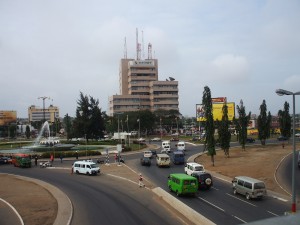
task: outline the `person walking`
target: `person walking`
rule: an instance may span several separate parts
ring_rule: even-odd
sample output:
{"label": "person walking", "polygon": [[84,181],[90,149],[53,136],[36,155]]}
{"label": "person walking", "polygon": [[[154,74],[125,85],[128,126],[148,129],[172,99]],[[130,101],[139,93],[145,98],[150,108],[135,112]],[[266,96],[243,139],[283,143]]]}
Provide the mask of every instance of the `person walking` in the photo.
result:
{"label": "person walking", "polygon": [[50,158],[51,164],[53,164],[54,158],[53,154],[51,154]]}
{"label": "person walking", "polygon": [[78,160],[78,151],[75,152],[76,160]]}
{"label": "person walking", "polygon": [[60,158],[62,164],[63,161],[63,155],[61,153]]}
{"label": "person walking", "polygon": [[35,166],[37,166],[38,157],[36,155],[35,158]]}
{"label": "person walking", "polygon": [[138,182],[139,186],[140,187],[145,187],[145,184],[143,182],[143,177],[141,173],[139,175],[139,184]]}

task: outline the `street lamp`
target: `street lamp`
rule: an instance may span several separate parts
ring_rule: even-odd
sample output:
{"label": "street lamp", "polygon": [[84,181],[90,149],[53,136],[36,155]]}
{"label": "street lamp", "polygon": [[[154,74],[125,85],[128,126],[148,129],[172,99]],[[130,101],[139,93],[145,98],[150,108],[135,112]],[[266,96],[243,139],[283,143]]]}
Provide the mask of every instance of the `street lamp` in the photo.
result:
{"label": "street lamp", "polygon": [[38,97],[38,99],[42,99],[43,101],[43,117],[44,121],[42,122],[45,122],[46,121],[45,116],[45,101],[46,99],[50,99],[50,97],[44,97],[46,96],[42,97]]}
{"label": "street lamp", "polygon": [[293,97],[293,135],[293,150],[292,169],[292,212],[296,212],[296,200],[295,175],[295,168],[296,162],[295,164],[296,155],[296,151],[295,132],[295,95],[300,95],[300,91],[298,92],[293,92],[295,93],[285,90],[281,89],[277,89],[276,92],[279,96],[288,95],[292,95]]}
{"label": "street lamp", "polygon": [[162,139],[162,118],[160,116],[160,131],[161,141]]}
{"label": "street lamp", "polygon": [[[86,131],[85,126],[85,121],[84,123],[84,131],[85,141],[85,145],[86,157],[87,159],[87,137],[86,133],[85,129]],[[83,113],[83,111],[79,111],[80,116],[82,117]]]}

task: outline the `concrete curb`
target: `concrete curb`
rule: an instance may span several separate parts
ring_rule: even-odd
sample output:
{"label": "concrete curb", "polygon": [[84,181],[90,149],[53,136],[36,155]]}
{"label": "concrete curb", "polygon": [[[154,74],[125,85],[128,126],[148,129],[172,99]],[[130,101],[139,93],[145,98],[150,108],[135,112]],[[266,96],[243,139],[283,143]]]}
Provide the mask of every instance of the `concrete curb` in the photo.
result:
{"label": "concrete curb", "polygon": [[[200,225],[212,225],[216,224],[214,223],[203,216],[176,198],[175,198],[170,194],[165,191],[161,188],[159,187],[157,187],[151,190],[160,197],[172,207],[173,207],[178,211],[185,216],[192,222],[195,224]],[[176,208],[174,207],[175,205],[176,207]]]}
{"label": "concrete curb", "polygon": [[56,187],[50,184],[40,180],[32,178],[16,175],[12,174],[8,174],[22,180],[33,182],[41,186],[50,192],[57,201],[58,205],[58,209],[56,218],[53,225],[70,225],[73,215],[73,206],[71,202],[71,201],[66,194]]}

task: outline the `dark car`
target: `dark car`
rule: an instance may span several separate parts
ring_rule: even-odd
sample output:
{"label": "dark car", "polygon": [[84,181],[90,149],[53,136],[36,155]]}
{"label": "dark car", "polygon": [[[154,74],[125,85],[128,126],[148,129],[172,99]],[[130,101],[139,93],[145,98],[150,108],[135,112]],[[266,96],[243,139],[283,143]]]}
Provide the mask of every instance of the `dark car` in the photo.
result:
{"label": "dark car", "polygon": [[151,150],[152,154],[152,156],[156,156],[157,154],[156,150]]}
{"label": "dark car", "polygon": [[0,164],[7,164],[11,163],[11,158],[3,156],[4,157],[0,157]]}
{"label": "dark car", "polygon": [[203,189],[207,190],[211,188],[213,186],[213,182],[211,174],[210,174],[206,172],[202,172],[200,173],[195,173],[191,174],[192,176],[197,178],[198,180],[198,189]]}
{"label": "dark car", "polygon": [[141,165],[144,166],[151,166],[151,158],[149,157],[142,157],[140,160]]}
{"label": "dark car", "polygon": [[280,136],[276,139],[279,141],[284,141],[288,140],[288,138],[283,136]]}
{"label": "dark car", "polygon": [[254,143],[255,141],[255,139],[253,138],[247,138],[246,141],[246,143]]}

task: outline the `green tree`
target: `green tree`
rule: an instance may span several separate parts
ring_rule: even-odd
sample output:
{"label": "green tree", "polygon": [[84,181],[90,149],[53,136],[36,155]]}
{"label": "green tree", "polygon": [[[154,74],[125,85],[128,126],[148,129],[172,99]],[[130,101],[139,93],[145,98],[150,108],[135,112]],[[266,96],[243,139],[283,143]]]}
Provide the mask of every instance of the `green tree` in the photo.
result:
{"label": "green tree", "polygon": [[220,146],[221,148],[224,152],[227,157],[229,157],[229,150],[230,146],[231,134],[229,130],[229,126],[230,122],[228,118],[228,107],[226,103],[223,106],[222,111],[223,115],[222,116],[222,121],[218,122],[218,131]]}
{"label": "green tree", "polygon": [[264,99],[262,103],[260,106],[260,115],[259,115],[257,120],[258,130],[258,138],[261,142],[262,145],[265,145],[266,139],[270,137],[271,119],[271,115],[270,110],[267,115],[267,109],[266,102]]}
{"label": "green tree", "polygon": [[98,105],[99,105],[99,100],[97,100],[90,96],[84,95],[81,91],[80,94],[80,98],[77,102],[76,117],[73,122],[74,135],[78,137],[86,137],[87,141],[92,138],[102,138],[103,136],[103,132],[105,128],[104,125],[103,115]]}
{"label": "green tree", "polygon": [[209,87],[205,86],[204,89],[203,93],[202,102],[205,112],[205,114],[204,114],[206,119],[205,128],[206,134],[205,145],[207,149],[208,153],[211,157],[211,161],[213,166],[214,166],[214,155],[216,155],[215,144],[214,132],[215,130],[213,116],[212,108],[211,93]]}
{"label": "green tree", "polygon": [[242,100],[240,100],[240,105],[237,105],[237,109],[239,117],[237,118],[239,119],[234,119],[234,123],[238,134],[238,138],[239,142],[241,145],[243,150],[245,150],[245,146],[247,138],[247,128],[251,117],[251,113],[250,111],[248,115],[246,115],[246,110]]}
{"label": "green tree", "polygon": [[281,134],[282,135],[285,137],[290,138],[291,136],[292,119],[289,112],[289,104],[290,103],[286,102],[284,104],[284,109],[278,111],[279,122]]}

